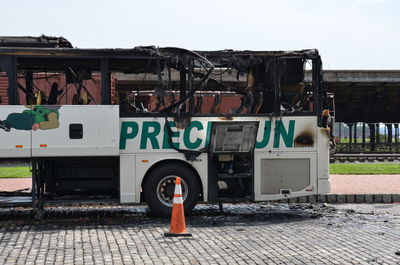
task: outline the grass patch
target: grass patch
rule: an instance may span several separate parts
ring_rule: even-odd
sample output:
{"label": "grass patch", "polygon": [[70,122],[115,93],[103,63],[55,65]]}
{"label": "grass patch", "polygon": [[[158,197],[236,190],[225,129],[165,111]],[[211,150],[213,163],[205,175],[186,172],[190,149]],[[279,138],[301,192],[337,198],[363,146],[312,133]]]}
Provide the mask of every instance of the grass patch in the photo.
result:
{"label": "grass patch", "polygon": [[354,164],[353,162],[348,164],[330,164],[330,174],[400,174],[400,163],[360,163]]}
{"label": "grass patch", "polygon": [[0,178],[27,178],[31,177],[31,172],[29,171],[29,167],[0,167]]}

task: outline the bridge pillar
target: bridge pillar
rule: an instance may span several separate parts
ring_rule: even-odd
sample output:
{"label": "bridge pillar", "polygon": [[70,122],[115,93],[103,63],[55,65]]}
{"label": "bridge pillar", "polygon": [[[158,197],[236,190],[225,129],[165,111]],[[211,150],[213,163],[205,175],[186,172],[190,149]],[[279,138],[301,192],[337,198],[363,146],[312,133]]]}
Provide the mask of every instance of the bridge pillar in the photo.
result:
{"label": "bridge pillar", "polygon": [[347,123],[347,125],[349,129],[349,143],[352,143],[352,137],[353,139],[352,135],[353,136],[352,134],[352,130],[353,124],[351,123]]}
{"label": "bridge pillar", "polygon": [[357,143],[357,123],[355,123],[354,126],[354,143]]}
{"label": "bridge pillar", "polygon": [[392,131],[392,124],[386,124],[386,126],[388,130],[387,139],[387,143],[391,143],[393,142],[392,139],[393,136]]}
{"label": "bridge pillar", "polygon": [[395,132],[395,143],[398,143],[399,141],[399,124],[394,124]]}
{"label": "bridge pillar", "polygon": [[376,129],[376,143],[380,143],[380,136],[379,127],[379,123],[377,123],[376,125],[375,123]]}
{"label": "bridge pillar", "polygon": [[370,133],[370,139],[371,151],[374,151],[375,149],[375,144],[376,140],[375,133],[375,124],[370,124],[372,123],[368,124]]}
{"label": "bridge pillar", "polygon": [[363,147],[364,149],[365,141],[365,131],[366,127],[364,122],[363,121],[362,128],[362,141]]}

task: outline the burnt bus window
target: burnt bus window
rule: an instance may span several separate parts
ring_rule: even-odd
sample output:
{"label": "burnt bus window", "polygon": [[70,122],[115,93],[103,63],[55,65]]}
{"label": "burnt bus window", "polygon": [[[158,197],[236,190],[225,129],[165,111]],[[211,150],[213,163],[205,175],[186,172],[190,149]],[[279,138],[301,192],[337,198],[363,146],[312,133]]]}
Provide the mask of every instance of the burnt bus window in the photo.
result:
{"label": "burnt bus window", "polygon": [[101,86],[100,82],[101,78],[101,73],[88,73],[80,79],[80,77],[72,78],[69,72],[74,70],[69,70],[64,72],[28,72],[20,73],[18,79],[18,85],[20,93],[19,99],[22,104],[31,105],[95,105],[101,103]]}
{"label": "burnt bus window", "polygon": [[[321,101],[322,94],[316,94],[319,84],[306,76],[308,64],[319,60],[318,50],[263,52],[265,51],[192,51],[179,48],[161,48],[149,46],[130,49],[109,50],[105,49],[91,51],[76,49],[71,53],[66,49],[53,49],[51,55],[42,56],[35,53],[44,53],[48,50],[30,51],[34,56],[1,54],[0,63],[3,71],[7,72],[10,89],[6,89],[8,104],[38,105],[93,104],[119,104],[122,112],[141,114],[162,115],[185,113],[185,115],[217,115],[221,114],[234,115],[308,115],[314,113],[314,106]],[[321,69],[312,70],[312,75],[317,81]],[[4,92],[0,91],[0,96],[4,105]]]}
{"label": "burnt bus window", "polygon": [[[54,58],[49,59],[25,57],[15,59],[15,63],[18,67],[13,67],[13,63],[7,63],[11,59],[6,57],[4,59],[7,69],[7,73],[3,73],[0,77],[0,94],[4,105],[6,96],[8,104],[35,105],[64,105],[77,104],[75,105],[102,104],[101,91],[102,87],[101,81],[102,77],[100,71],[92,71],[91,67],[87,66],[73,66],[83,61],[78,58],[72,58],[70,61],[64,60],[61,63],[60,59]],[[95,63],[88,60],[85,64]],[[14,86],[10,89],[3,86]],[[8,85],[5,85],[7,78],[8,75]]]}
{"label": "burnt bus window", "polygon": [[299,113],[305,114],[308,113],[313,113],[313,93],[314,93],[311,80],[305,80],[305,71],[307,64],[311,65],[311,61],[309,61],[302,59],[280,59],[281,79],[281,89],[280,98],[281,110],[283,115],[289,115]]}

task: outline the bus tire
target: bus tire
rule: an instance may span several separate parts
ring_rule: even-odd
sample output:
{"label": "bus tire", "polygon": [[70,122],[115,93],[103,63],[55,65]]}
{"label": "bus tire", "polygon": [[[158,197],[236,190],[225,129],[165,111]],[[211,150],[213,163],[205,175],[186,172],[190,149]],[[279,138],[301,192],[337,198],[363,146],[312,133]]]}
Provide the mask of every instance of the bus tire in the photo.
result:
{"label": "bus tire", "polygon": [[173,196],[176,176],[181,178],[182,194],[184,202],[184,206],[185,214],[190,213],[197,203],[198,201],[200,190],[200,183],[194,171],[188,167],[177,163],[168,163],[157,167],[152,171],[145,181],[143,187],[144,197],[152,213],[158,216],[165,217],[171,216]]}

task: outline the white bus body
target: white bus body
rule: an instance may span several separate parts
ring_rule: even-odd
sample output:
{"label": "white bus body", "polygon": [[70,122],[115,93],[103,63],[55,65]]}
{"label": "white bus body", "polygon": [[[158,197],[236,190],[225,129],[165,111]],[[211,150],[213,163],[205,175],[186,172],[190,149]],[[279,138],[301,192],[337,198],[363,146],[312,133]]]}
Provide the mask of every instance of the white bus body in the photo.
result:
{"label": "white bus body", "polygon": [[[119,106],[114,105],[80,106],[65,105],[59,107],[59,127],[46,130],[20,130],[12,128],[8,131],[0,130],[0,158],[31,158],[102,157],[119,157],[119,202],[124,203],[140,203],[144,179],[154,167],[179,161],[194,170],[200,179],[203,201],[209,201],[209,157],[207,151],[200,154],[192,161],[188,161],[183,154],[171,148],[168,140],[164,117],[143,117],[119,118]],[[254,116],[241,116],[229,118],[218,116],[198,117],[194,116],[186,127],[178,130],[172,118],[168,119],[173,133],[172,142],[181,149],[194,151],[207,150],[211,135],[211,124],[224,122],[241,124],[250,121],[258,123],[258,129],[254,153],[254,183],[252,192],[254,201],[264,201],[326,193],[330,191],[328,166],[329,138],[325,130],[317,126],[317,118],[312,116],[307,117],[289,116],[277,118]],[[11,113],[21,113],[28,108],[22,106],[0,106],[0,117],[6,117]],[[82,124],[82,137],[78,139],[71,139],[71,127],[75,124]],[[300,143],[296,140],[304,136],[311,137],[311,142],[307,144]],[[280,130],[275,128],[281,123]]]}

